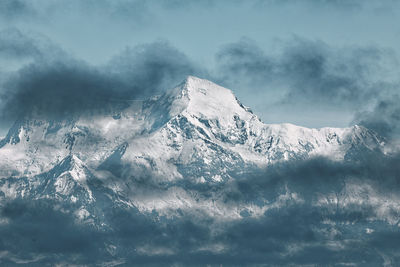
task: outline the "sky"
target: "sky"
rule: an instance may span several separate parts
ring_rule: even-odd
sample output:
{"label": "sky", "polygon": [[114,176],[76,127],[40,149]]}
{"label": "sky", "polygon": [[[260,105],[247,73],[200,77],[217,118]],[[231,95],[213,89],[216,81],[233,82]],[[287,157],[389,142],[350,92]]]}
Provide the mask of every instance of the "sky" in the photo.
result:
{"label": "sky", "polygon": [[22,0],[3,0],[0,4],[0,136],[5,134],[15,120],[36,110],[51,114],[62,114],[81,111],[77,107],[85,107],[84,111],[92,110],[113,98],[144,98],[173,87],[189,75],[209,79],[232,90],[243,104],[250,107],[266,123],[292,123],[308,127],[344,127],[356,124],[362,124],[379,131],[398,120],[393,114],[399,108],[394,99],[398,98],[398,64],[400,33],[400,5],[397,1],[315,0],[257,0],[243,1],[139,0],[74,0],[70,1]]}

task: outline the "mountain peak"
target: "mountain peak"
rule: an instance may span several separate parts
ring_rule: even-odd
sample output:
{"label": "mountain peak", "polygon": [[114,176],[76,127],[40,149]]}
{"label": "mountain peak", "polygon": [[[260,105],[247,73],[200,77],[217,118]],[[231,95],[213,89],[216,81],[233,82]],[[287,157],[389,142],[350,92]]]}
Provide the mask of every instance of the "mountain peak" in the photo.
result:
{"label": "mountain peak", "polygon": [[231,90],[218,85],[208,80],[192,76],[188,76],[182,83],[167,93],[167,97],[172,107],[170,111],[170,115],[174,116],[183,112],[187,113],[200,118],[217,119],[221,119],[224,121],[232,120],[235,115],[245,119],[255,116],[239,102],[234,94]]}
{"label": "mountain peak", "polygon": [[195,76],[189,75],[188,75],[183,82],[185,84],[189,84],[193,82],[195,82],[201,80],[206,80]]}
{"label": "mountain peak", "polygon": [[205,96],[209,95],[210,96],[217,96],[218,93],[221,96],[225,94],[233,95],[232,91],[228,89],[218,85],[206,79],[199,78],[194,76],[187,76],[185,80],[181,84],[181,90],[187,92],[191,97]]}

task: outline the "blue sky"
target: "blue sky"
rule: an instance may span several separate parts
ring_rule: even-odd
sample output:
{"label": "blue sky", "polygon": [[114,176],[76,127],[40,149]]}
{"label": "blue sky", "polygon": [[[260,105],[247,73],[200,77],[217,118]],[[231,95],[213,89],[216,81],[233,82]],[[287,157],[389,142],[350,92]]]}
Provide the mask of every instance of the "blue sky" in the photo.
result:
{"label": "blue sky", "polygon": [[[13,116],[6,110],[10,105],[9,101],[25,82],[18,81],[37,75],[28,71],[27,66],[34,70],[45,65],[51,70],[55,69],[54,62],[73,62],[74,69],[80,64],[92,68],[110,71],[129,67],[139,54],[146,63],[159,61],[156,51],[147,50],[155,44],[167,47],[160,55],[170,49],[186,62],[172,74],[165,74],[163,80],[150,89],[142,87],[144,91],[159,92],[182,81],[185,75],[191,74],[210,79],[232,89],[242,102],[253,109],[265,123],[288,122],[310,127],[336,126],[341,127],[362,121],[359,115],[373,111],[381,99],[385,100],[397,94],[398,75],[397,75],[400,34],[400,5],[395,1],[315,0],[293,1],[286,0],[220,1],[185,1],[95,0],[50,1],[4,0],[0,5],[0,69],[2,73],[1,106],[7,118],[3,120],[0,133],[4,134]],[[172,68],[179,64],[170,57],[162,61]],[[154,78],[138,65],[134,69],[141,69],[144,73],[142,77]],[[139,74],[125,72],[132,77]],[[152,59],[143,59],[147,55]],[[122,65],[122,58],[127,58]]]}

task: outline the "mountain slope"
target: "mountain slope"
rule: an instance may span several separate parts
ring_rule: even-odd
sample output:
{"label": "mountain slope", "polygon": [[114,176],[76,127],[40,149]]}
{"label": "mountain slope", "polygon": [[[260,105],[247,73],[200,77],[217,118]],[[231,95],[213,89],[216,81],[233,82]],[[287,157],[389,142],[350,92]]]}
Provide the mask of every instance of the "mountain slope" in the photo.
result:
{"label": "mountain slope", "polygon": [[229,178],[233,169],[242,169],[248,166],[264,166],[277,161],[321,155],[340,160],[356,149],[376,150],[384,144],[374,133],[360,126],[342,129],[334,128],[310,129],[289,124],[264,124],[247,108],[238,101],[232,92],[209,81],[189,76],[182,84],[158,97],[145,101],[135,101],[122,110],[104,115],[84,115],[80,117],[57,121],[29,118],[17,122],[10,130],[6,138],[1,141],[0,157],[4,159],[1,163],[2,176],[13,175],[35,175],[48,170],[70,153],[76,154],[90,169],[97,169],[108,161],[118,147],[125,146],[123,153],[119,156],[121,165],[130,165],[134,168],[146,168],[168,180],[190,175],[193,179],[216,181]]}
{"label": "mountain slope", "polygon": [[[203,185],[215,185],[248,175],[256,170],[284,161],[309,159],[318,156],[323,156],[336,161],[357,161],[361,155],[380,151],[384,144],[375,133],[362,127],[310,129],[290,124],[265,124],[248,108],[241,104],[230,90],[219,86],[209,81],[190,76],[184,82],[160,96],[154,97],[146,101],[135,101],[111,112],[53,121],[36,118],[27,118],[17,121],[1,144],[0,153],[0,175],[5,178],[3,188],[5,194],[12,192],[20,196],[26,191],[37,197],[46,197],[68,201],[79,201],[86,211],[96,201],[95,192],[109,192],[113,199],[123,199],[128,205],[134,205],[144,212],[155,210],[163,214],[173,214],[180,209],[189,210],[193,207],[225,217],[239,217],[242,209],[251,210],[253,214],[259,214],[264,208],[252,205],[237,208],[231,212],[221,201],[218,196],[204,198],[187,188]],[[149,193],[152,197],[151,201],[142,193],[149,187],[153,188]],[[89,180],[98,185],[93,193]]]}

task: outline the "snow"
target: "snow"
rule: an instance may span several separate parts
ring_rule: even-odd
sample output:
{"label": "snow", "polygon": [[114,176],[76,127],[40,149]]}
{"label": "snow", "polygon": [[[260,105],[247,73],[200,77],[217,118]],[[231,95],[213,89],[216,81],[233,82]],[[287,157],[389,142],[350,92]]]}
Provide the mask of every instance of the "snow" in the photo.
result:
{"label": "snow", "polygon": [[[0,177],[25,177],[31,178],[50,170],[71,155],[71,166],[56,178],[54,185],[57,193],[67,196],[71,195],[76,187],[84,188],[89,196],[89,201],[95,201],[87,182],[90,174],[99,174],[98,167],[111,158],[123,166],[129,166],[132,173],[138,176],[145,172],[159,182],[164,183],[187,179],[200,183],[220,183],[233,178],[230,173],[254,166],[265,167],[278,161],[319,156],[325,156],[335,160],[343,160],[347,152],[354,147],[372,149],[382,149],[385,145],[376,134],[362,127],[311,129],[290,124],[265,124],[238,101],[232,91],[207,80],[189,76],[183,83],[161,95],[145,101],[130,101],[129,106],[124,109],[96,115],[83,115],[76,119],[53,122],[35,118],[27,118],[14,130],[20,140],[17,144],[8,143],[0,149]],[[241,218],[240,211],[245,210],[255,216],[264,212],[267,207],[238,207],[235,211],[221,203],[204,199],[196,201],[196,197],[181,189],[173,187],[165,193],[148,198],[129,193],[129,201],[141,210],[150,212],[154,209],[165,215],[174,209],[196,209],[203,210],[211,215],[233,218]],[[16,197],[19,189],[5,183],[0,189],[9,197]],[[110,189],[119,194],[130,187],[121,181],[110,184]],[[69,196],[69,200],[76,203],[78,196]],[[115,156],[115,151],[122,147],[121,153]],[[288,193],[282,199],[295,197]]]}
{"label": "snow", "polygon": [[[217,156],[210,149],[211,144],[218,146],[240,157],[246,163],[264,166],[279,160],[287,160],[296,155],[323,155],[340,161],[353,142],[361,142],[371,148],[375,148],[380,141],[364,128],[357,126],[346,128],[333,128],[311,129],[290,124],[265,124],[255,115],[239,103],[232,91],[207,80],[189,76],[183,83],[162,95],[148,101],[133,101],[117,118],[111,114],[83,116],[75,121],[61,121],[57,131],[49,131],[54,122],[35,120],[29,120],[21,126],[18,135],[21,141],[17,144],[6,144],[0,151],[2,175],[7,176],[6,171],[14,170],[22,174],[35,175],[48,170],[71,152],[79,157],[90,168],[95,169],[120,145],[126,141],[128,148],[122,159],[125,162],[133,162],[149,166],[149,160],[154,162],[159,175],[163,175],[168,179],[181,176],[172,162],[189,163],[199,157],[203,158],[205,164],[211,164],[213,160],[212,155]],[[80,173],[71,172],[74,179],[81,180]],[[187,130],[191,130],[192,138],[185,136]],[[166,111],[168,116],[160,120]],[[186,125],[179,125],[183,121],[187,121]]]}
{"label": "snow", "polygon": [[254,115],[248,112],[240,106],[235,96],[232,91],[209,81],[190,76],[189,76],[186,81],[185,87],[184,88],[187,92],[189,100],[188,106],[186,110],[188,114],[200,116],[200,118],[215,119],[217,118],[222,128],[231,127],[233,126],[233,115],[237,115],[246,121],[251,119]]}

